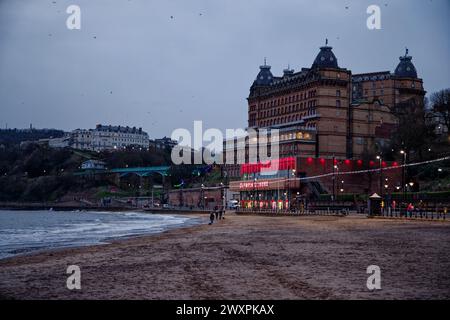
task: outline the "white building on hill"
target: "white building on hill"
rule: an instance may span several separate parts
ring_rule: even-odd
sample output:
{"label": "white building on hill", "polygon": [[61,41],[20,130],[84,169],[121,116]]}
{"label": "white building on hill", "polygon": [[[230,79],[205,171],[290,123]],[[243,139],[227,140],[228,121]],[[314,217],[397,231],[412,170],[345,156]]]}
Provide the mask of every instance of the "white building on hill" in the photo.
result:
{"label": "white building on hill", "polygon": [[133,147],[145,149],[149,149],[149,137],[147,133],[142,130],[142,128],[117,126],[109,126],[98,124],[95,129],[77,129],[71,132],[71,140],[70,147],[83,150],[101,151],[106,150],[116,150],[123,149],[127,147]]}

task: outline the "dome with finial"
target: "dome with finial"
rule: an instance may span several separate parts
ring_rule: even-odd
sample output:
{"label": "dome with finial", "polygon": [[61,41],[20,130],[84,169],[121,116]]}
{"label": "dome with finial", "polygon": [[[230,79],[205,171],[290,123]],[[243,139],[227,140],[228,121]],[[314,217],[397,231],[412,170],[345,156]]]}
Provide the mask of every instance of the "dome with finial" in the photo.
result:
{"label": "dome with finial", "polygon": [[312,65],[311,69],[318,68],[339,68],[338,66],[337,59],[333,52],[332,51],[332,47],[328,46],[328,39],[326,39],[326,41],[325,46],[321,47],[320,46],[320,51],[316,57],[313,64]]}
{"label": "dome with finial", "polygon": [[272,83],[273,81],[273,76],[270,70],[271,68],[271,66],[267,65],[266,60],[265,58],[264,60],[264,65],[260,66],[260,70],[254,83],[256,85],[268,85]]}
{"label": "dome with finial", "polygon": [[412,56],[408,56],[408,50],[406,47],[406,51],[404,56],[399,57],[400,61],[400,62],[397,66],[394,74],[399,77],[417,78],[417,72],[415,67],[411,61],[412,60]]}

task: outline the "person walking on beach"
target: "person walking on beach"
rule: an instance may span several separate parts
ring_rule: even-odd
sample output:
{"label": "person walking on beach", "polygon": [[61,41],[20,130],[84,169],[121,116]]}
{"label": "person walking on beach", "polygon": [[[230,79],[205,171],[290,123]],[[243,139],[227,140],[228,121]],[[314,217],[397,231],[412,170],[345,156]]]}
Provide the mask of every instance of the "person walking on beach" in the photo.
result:
{"label": "person walking on beach", "polygon": [[219,209],[219,220],[222,220],[223,218],[223,214],[224,212],[223,207],[220,211]]}
{"label": "person walking on beach", "polygon": [[219,209],[217,205],[214,210],[215,214],[215,219],[218,220],[219,220]]}
{"label": "person walking on beach", "polygon": [[412,213],[414,209],[414,207],[412,203],[409,203],[407,207],[407,218],[409,214],[409,217],[412,217]]}
{"label": "person walking on beach", "polygon": [[210,221],[209,225],[212,225],[214,221],[215,217],[215,213],[213,210],[210,215]]}

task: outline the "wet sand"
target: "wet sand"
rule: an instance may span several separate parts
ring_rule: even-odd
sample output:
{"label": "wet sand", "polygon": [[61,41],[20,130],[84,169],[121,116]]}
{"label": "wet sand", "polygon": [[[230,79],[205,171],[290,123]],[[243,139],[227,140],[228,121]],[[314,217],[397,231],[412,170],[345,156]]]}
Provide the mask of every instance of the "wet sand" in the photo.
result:
{"label": "wet sand", "polygon": [[[361,217],[265,217],[228,215],[227,219],[211,226],[204,225],[169,231],[161,234],[118,241],[111,244],[53,251],[0,260],[0,297],[12,299],[450,299],[450,222],[400,221],[372,219]],[[70,291],[66,287],[66,267],[75,264],[81,267],[81,290]],[[381,269],[381,290],[369,291],[366,286],[367,277],[366,268],[370,265],[378,265]]]}

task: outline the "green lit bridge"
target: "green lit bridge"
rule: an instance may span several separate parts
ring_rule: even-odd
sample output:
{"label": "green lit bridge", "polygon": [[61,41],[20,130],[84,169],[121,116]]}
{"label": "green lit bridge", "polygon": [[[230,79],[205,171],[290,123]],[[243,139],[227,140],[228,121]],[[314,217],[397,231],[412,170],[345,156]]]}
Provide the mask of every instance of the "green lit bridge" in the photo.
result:
{"label": "green lit bridge", "polygon": [[157,166],[153,167],[141,167],[121,168],[117,168],[105,171],[108,173],[119,174],[121,178],[122,177],[130,174],[134,174],[139,176],[141,177],[145,177],[149,176],[153,174],[159,174],[162,176],[168,176],[169,174],[170,166]]}
{"label": "green lit bridge", "polygon": [[150,176],[154,174],[158,174],[164,177],[169,175],[170,166],[155,166],[151,167],[136,167],[116,168],[108,170],[102,169],[86,169],[80,172],[73,173],[74,175],[81,176],[85,176],[95,174],[116,174],[120,177],[122,177],[133,174],[142,177],[146,177]]}

